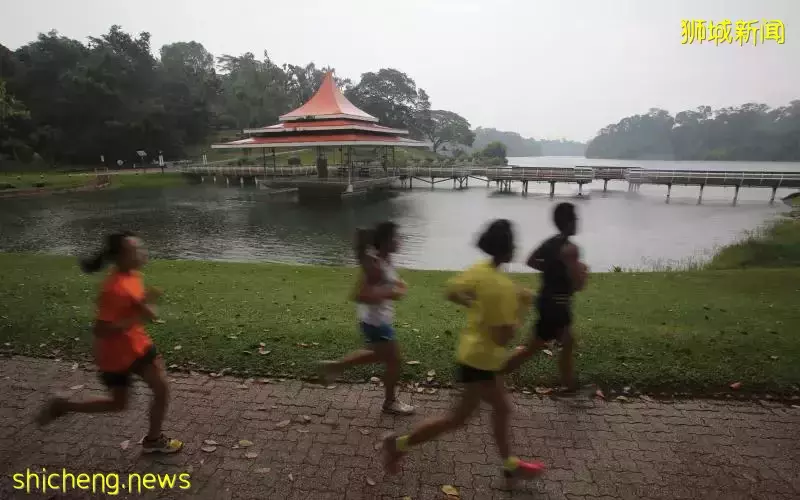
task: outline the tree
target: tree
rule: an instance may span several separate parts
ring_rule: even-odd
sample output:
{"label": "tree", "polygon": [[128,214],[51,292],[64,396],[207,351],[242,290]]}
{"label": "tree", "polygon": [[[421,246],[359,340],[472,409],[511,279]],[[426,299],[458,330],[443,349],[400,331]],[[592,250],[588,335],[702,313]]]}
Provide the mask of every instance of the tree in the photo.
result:
{"label": "tree", "polygon": [[433,151],[436,152],[441,145],[449,143],[452,144],[459,144],[471,147],[475,139],[475,133],[471,130],[469,122],[466,119],[454,112],[443,110],[434,110],[429,112],[430,118],[428,122],[423,122],[422,127],[426,137],[432,144]]}
{"label": "tree", "polygon": [[180,143],[197,144],[206,138],[213,118],[214,107],[219,99],[220,82],[215,70],[214,57],[199,43],[193,41],[175,43],[163,46],[160,51],[162,80],[161,96],[166,114],[173,128],[181,131]]}
{"label": "tree", "polygon": [[472,146],[476,149],[482,149],[492,142],[499,141],[506,145],[509,156],[541,156],[542,152],[541,146],[534,138],[525,138],[515,132],[500,131],[493,128],[486,128],[478,127],[475,131],[476,138]]}
{"label": "tree", "polygon": [[[424,135],[423,129],[425,117],[419,111],[429,105],[426,92],[417,90],[416,83],[406,74],[396,69],[384,68],[375,73],[371,72],[362,74],[360,82],[345,92],[345,96],[358,107],[379,119],[380,124],[395,128],[408,129],[412,136],[419,137]],[[419,99],[422,92],[423,100]]]}
{"label": "tree", "polygon": [[787,106],[774,109],[760,103],[747,103],[740,106],[714,110],[707,105],[677,113],[673,119],[665,110],[651,109],[646,115],[635,115],[603,128],[587,147],[586,156],[601,158],[663,158],[683,160],[714,160],[787,161],[800,160],[800,103],[795,101]]}
{"label": "tree", "polygon": [[30,132],[30,114],[23,104],[7,91],[5,81],[0,78],[0,154],[8,154],[19,160],[23,151],[29,153],[30,149],[28,145],[28,135]]}

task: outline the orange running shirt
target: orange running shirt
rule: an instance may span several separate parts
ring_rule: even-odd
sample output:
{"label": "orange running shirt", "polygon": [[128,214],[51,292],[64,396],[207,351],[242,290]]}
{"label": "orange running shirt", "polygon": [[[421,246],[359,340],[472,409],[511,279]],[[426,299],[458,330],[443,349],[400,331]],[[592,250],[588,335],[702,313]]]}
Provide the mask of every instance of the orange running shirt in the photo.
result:
{"label": "orange running shirt", "polygon": [[[108,275],[103,284],[98,303],[97,320],[112,323],[130,319],[138,316],[138,306],[145,298],[145,290],[141,274],[136,271],[125,273],[114,270]],[[100,371],[107,372],[124,372],[128,370],[135,360],[143,356],[152,345],[152,341],[147,334],[142,321],[136,321],[130,328],[125,331],[105,337],[96,336],[94,348],[96,363]]]}

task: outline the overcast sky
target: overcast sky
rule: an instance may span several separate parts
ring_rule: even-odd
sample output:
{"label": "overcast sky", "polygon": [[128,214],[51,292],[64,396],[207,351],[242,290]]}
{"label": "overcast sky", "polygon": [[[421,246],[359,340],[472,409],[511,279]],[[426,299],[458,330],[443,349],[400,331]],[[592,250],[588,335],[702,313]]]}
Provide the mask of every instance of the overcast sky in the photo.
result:
{"label": "overcast sky", "polygon": [[[101,0],[0,0],[0,43],[14,49],[34,39],[38,33],[56,29],[63,35],[82,40],[105,33],[111,24],[119,24],[128,32],[150,31],[154,53],[167,42],[196,40],[216,55],[252,52],[259,56],[266,49],[276,63],[331,65],[339,75],[357,80],[361,73],[391,66],[405,72],[430,94],[434,108],[450,109],[463,115],[475,126],[493,127],[539,138],[590,139],[603,126],[652,107],[661,107],[673,112],[702,105],[721,107],[756,101],[776,106],[800,97],[800,0],[344,0],[271,0],[226,2],[203,0],[139,0],[128,2]],[[681,19],[740,20],[780,19],[786,26],[786,43],[746,46],[681,45]]]}

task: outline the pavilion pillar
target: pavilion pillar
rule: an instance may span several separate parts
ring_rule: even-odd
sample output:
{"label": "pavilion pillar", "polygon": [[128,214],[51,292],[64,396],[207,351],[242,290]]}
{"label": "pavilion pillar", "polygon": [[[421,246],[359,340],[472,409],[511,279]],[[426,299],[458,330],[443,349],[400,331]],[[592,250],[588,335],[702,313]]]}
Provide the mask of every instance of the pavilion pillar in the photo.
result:
{"label": "pavilion pillar", "polygon": [[607,189],[608,179],[604,179],[604,187],[603,191],[606,192],[607,192]]}
{"label": "pavilion pillar", "polygon": [[550,184],[550,192],[549,196],[552,198],[554,197],[555,185],[556,183],[551,181]]}
{"label": "pavilion pillar", "polygon": [[740,185],[736,185],[735,188],[735,193],[733,201],[733,205],[736,206],[738,199],[739,191],[741,186]]}
{"label": "pavilion pillar", "polygon": [[699,195],[697,204],[699,205],[702,204],[702,200],[704,188],[705,185],[701,183],[700,188]]}
{"label": "pavilion pillar", "polygon": [[672,184],[668,184],[668,189],[666,199],[666,203],[669,203],[671,195]]}
{"label": "pavilion pillar", "polygon": [[271,148],[272,157],[273,163],[273,175],[275,175],[277,171],[277,166],[276,159],[275,148]]}
{"label": "pavilion pillar", "polygon": [[348,185],[346,191],[348,193],[353,193],[352,176],[352,146],[347,146],[347,155]]}
{"label": "pavilion pillar", "polygon": [[262,155],[264,174],[266,178],[267,173],[267,169],[266,152],[266,148],[262,148]]}
{"label": "pavilion pillar", "polygon": [[775,186],[773,187],[772,188],[772,192],[770,200],[770,204],[773,204],[775,200],[776,196],[776,192],[778,188],[779,187]]}

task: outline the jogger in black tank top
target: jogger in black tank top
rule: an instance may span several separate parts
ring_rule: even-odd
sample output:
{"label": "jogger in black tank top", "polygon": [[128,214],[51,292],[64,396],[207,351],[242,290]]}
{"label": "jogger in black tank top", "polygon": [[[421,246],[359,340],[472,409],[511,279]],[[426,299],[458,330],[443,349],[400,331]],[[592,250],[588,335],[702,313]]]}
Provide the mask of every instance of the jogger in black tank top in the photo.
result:
{"label": "jogger in black tank top", "polygon": [[562,382],[567,392],[577,390],[577,383],[574,372],[574,355],[575,341],[572,329],[572,317],[571,304],[573,294],[585,286],[587,275],[587,268],[579,259],[579,248],[568,239],[576,233],[577,225],[577,218],[574,205],[570,203],[562,203],[556,206],[554,213],[554,222],[560,232],[547,240],[533,251],[527,262],[528,266],[542,272],[541,286],[535,305],[538,315],[529,343],[518,347],[506,365],[505,372],[513,371],[535,353],[545,348],[550,341],[558,341],[562,347],[559,362]]}

